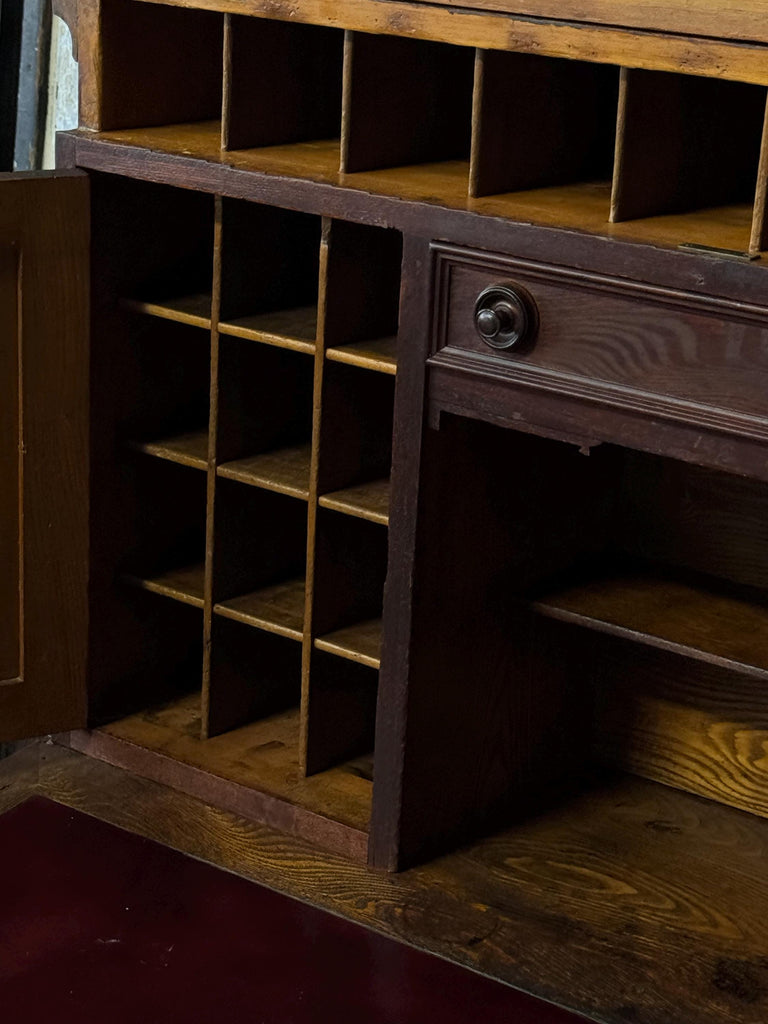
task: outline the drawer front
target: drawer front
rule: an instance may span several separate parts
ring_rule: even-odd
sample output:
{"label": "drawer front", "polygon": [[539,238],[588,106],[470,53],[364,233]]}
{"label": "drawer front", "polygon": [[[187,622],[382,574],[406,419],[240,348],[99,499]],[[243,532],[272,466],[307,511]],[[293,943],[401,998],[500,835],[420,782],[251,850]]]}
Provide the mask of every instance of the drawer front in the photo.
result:
{"label": "drawer front", "polygon": [[[433,362],[554,388],[568,387],[569,394],[577,395],[581,387],[591,402],[603,398],[614,405],[623,392],[632,398],[652,397],[655,410],[668,406],[677,418],[686,418],[686,407],[715,409],[754,419],[768,419],[768,310],[762,307],[539,264],[450,247],[436,246]],[[507,286],[536,307],[529,318],[530,340],[508,349],[494,348],[481,337],[476,322],[478,297],[493,285]]]}

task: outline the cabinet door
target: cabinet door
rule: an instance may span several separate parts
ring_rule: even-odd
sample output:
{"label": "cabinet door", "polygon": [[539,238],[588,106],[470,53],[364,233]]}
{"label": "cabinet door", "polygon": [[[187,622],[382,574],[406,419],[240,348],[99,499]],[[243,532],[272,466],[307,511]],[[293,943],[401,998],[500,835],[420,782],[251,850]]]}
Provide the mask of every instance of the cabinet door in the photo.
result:
{"label": "cabinet door", "polygon": [[88,538],[88,294],[89,203],[87,175],[72,172],[44,174],[0,174],[0,740],[17,739],[85,725],[85,671],[87,616]]}

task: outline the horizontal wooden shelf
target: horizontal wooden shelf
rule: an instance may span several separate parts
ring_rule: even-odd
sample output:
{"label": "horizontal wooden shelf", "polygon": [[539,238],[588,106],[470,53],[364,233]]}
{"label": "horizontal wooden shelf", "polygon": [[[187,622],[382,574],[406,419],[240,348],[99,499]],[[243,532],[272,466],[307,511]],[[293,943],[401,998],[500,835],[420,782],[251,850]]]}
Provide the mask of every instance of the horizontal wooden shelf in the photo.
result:
{"label": "horizontal wooden shelf", "polygon": [[101,141],[158,152],[190,156],[229,167],[335,185],[377,194],[540,225],[575,229],[605,237],[672,248],[688,243],[742,252],[748,250],[752,219],[752,204],[739,204],[610,224],[611,181],[584,182],[474,198],[469,198],[468,162],[458,161],[341,175],[339,140],[292,144],[252,150],[221,152],[218,122],[199,123],[87,134],[86,143]]}
{"label": "horizontal wooden shelf", "polygon": [[311,447],[309,442],[224,463],[217,468],[218,476],[305,500],[309,498],[309,478]]}
{"label": "horizontal wooden shelf", "polygon": [[355,343],[327,349],[326,356],[329,360],[393,375],[397,372],[397,336]]}
{"label": "horizontal wooden shelf", "polygon": [[201,429],[171,436],[163,439],[152,441],[129,441],[127,445],[129,449],[171,461],[184,466],[206,470],[208,465],[208,429]]}
{"label": "horizontal wooden shelf", "polygon": [[[221,787],[222,806],[263,819],[266,794],[276,799],[268,818],[273,826],[287,831],[301,831],[327,846],[332,836],[339,849],[344,842],[349,854],[365,857],[364,833],[368,831],[372,789],[370,780],[354,760],[308,778],[304,777],[299,766],[300,711],[296,707],[207,740],[200,739],[200,697],[198,693],[112,723],[92,734],[125,743],[124,755],[133,755],[138,747],[161,756],[160,772],[164,764],[173,763],[182,775],[185,766],[203,772],[209,800],[217,778],[231,785]],[[131,770],[153,777],[153,760],[132,758]],[[113,763],[120,763],[120,747],[111,746]],[[310,816],[299,824],[299,810]],[[335,822],[344,827],[341,831],[332,829]],[[351,836],[344,830],[355,830]]]}
{"label": "horizontal wooden shelf", "polygon": [[381,662],[381,619],[374,619],[343,628],[321,637],[315,639],[315,647],[319,650],[336,655],[378,670]]}
{"label": "horizontal wooden shelf", "polygon": [[388,526],[389,521],[390,481],[386,478],[357,485],[324,495],[319,498],[319,506]]}
{"label": "horizontal wooden shelf", "polygon": [[295,579],[263,588],[257,591],[223,601],[214,605],[214,613],[294,640],[302,640],[304,627],[305,593],[305,579]]}
{"label": "horizontal wooden shelf", "polygon": [[199,563],[191,566],[168,570],[162,573],[148,577],[131,574],[125,574],[121,577],[125,583],[155,593],[162,595],[192,606],[200,608],[204,608],[204,586],[205,570],[204,563]]}
{"label": "horizontal wooden shelf", "polygon": [[312,354],[315,350],[317,330],[317,305],[287,310],[281,310],[250,315],[220,322],[219,333],[280,347]]}
{"label": "horizontal wooden shelf", "polygon": [[136,299],[123,299],[121,303],[123,307],[133,312],[159,317],[177,322],[210,329],[211,325],[211,293],[206,293],[153,302]]}
{"label": "horizontal wooden shelf", "polygon": [[564,588],[533,602],[533,607],[543,615],[725,667],[768,678],[768,603],[760,604],[735,595],[725,588],[718,590],[698,580],[690,581],[639,571],[633,571]]}

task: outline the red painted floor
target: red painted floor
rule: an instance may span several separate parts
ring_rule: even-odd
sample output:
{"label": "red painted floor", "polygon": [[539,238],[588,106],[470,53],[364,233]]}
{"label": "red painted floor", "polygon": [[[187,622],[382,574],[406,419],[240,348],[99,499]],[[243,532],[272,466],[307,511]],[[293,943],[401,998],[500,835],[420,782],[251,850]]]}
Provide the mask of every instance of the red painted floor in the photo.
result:
{"label": "red painted floor", "polygon": [[242,1024],[476,1024],[567,1024],[581,1019],[350,923],[44,799],[34,798],[0,817],[0,1004],[3,1020],[65,1024]]}

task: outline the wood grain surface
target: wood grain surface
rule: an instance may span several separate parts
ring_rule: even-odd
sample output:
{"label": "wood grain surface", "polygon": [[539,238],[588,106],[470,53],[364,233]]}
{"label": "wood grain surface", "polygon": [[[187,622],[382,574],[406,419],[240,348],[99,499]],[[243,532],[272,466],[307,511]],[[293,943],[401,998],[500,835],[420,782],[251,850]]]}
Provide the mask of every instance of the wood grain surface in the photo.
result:
{"label": "wood grain surface", "polygon": [[611,1024],[762,1024],[768,1004],[764,959],[766,822],[639,779],[608,781],[563,807],[428,865],[396,876],[372,873],[342,857],[330,855],[312,845],[99,762],[56,747],[43,747],[38,789],[29,784],[37,772],[15,759],[0,766],[0,800],[13,787],[16,795],[35,791],[354,920]]}
{"label": "wood grain surface", "polygon": [[[706,75],[768,84],[764,53],[765,31],[759,32],[762,41],[756,42],[752,13],[762,11],[762,0],[748,0],[747,16],[730,22],[738,43],[718,39],[719,31],[711,32],[715,7],[709,6],[709,26],[701,22],[701,34],[685,34],[693,30],[684,13],[678,10],[672,23],[661,22],[661,31],[640,32],[615,27],[615,19],[609,15],[609,25],[599,25],[558,20],[511,16],[504,13],[467,9],[462,3],[457,10],[431,4],[389,0],[384,10],[378,0],[303,0],[246,0],[204,0],[204,6],[210,10],[335,26],[362,32],[402,34],[404,30],[412,37],[487,49],[509,49],[575,59],[597,59],[605,63]],[[614,10],[607,0],[603,0],[605,13]],[[187,6],[187,0],[174,0],[174,5]]]}

